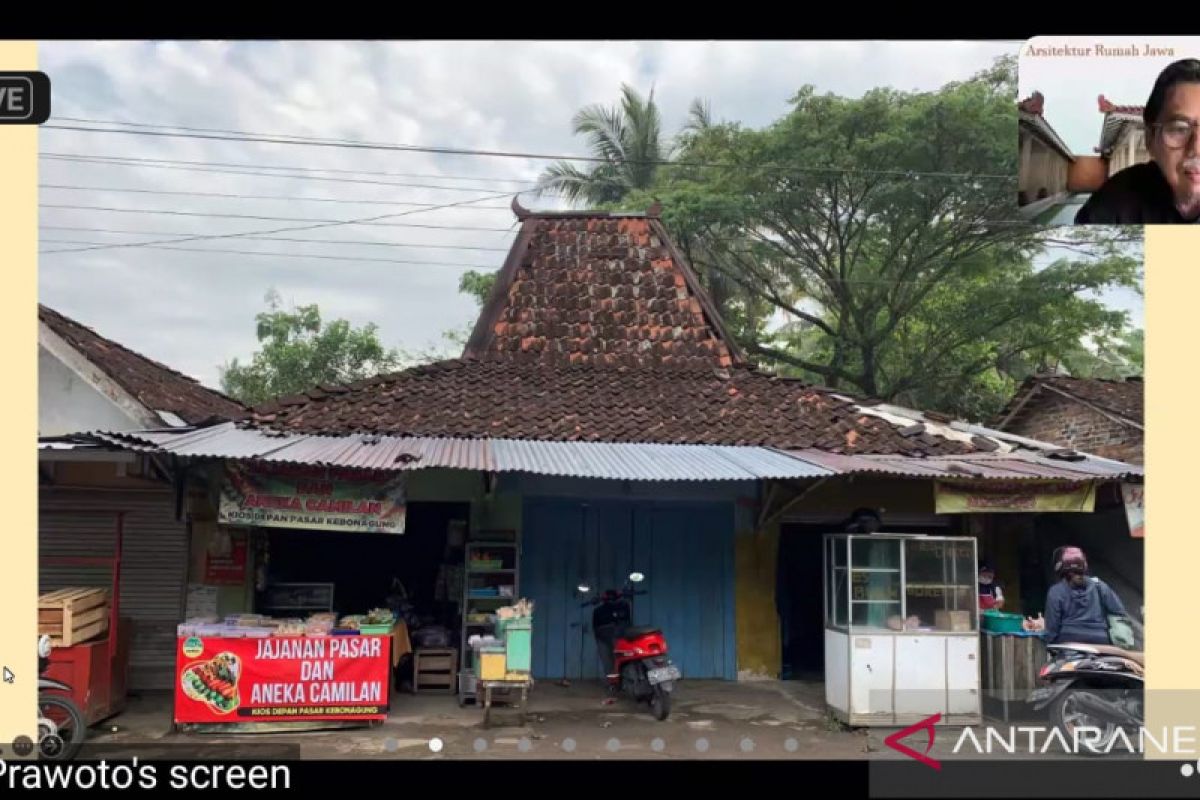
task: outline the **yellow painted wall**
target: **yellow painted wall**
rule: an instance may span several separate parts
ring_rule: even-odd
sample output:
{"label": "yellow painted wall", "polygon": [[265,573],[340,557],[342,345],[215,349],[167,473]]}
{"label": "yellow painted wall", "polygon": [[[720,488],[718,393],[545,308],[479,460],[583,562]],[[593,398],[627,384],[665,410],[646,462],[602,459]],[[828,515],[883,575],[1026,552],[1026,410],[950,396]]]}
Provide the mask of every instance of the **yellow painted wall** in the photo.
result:
{"label": "yellow painted wall", "polygon": [[744,527],[740,526],[735,537],[735,613],[738,680],[778,678],[781,670],[782,656],[781,634],[775,594],[779,531],[778,522],[756,533],[751,524]]}

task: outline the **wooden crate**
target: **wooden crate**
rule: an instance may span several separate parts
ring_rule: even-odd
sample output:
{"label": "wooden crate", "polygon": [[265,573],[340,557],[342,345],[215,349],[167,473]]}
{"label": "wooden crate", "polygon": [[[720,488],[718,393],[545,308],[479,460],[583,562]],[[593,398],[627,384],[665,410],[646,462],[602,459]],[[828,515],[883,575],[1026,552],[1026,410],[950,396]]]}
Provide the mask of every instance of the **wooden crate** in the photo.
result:
{"label": "wooden crate", "polygon": [[414,694],[423,691],[435,691],[453,693],[457,690],[457,650],[450,648],[418,648],[413,655],[413,679],[412,686]]}
{"label": "wooden crate", "polygon": [[38,603],[38,619],[39,635],[49,634],[55,647],[68,647],[88,640],[107,632],[109,623],[108,590],[101,588],[69,587],[40,596]]}

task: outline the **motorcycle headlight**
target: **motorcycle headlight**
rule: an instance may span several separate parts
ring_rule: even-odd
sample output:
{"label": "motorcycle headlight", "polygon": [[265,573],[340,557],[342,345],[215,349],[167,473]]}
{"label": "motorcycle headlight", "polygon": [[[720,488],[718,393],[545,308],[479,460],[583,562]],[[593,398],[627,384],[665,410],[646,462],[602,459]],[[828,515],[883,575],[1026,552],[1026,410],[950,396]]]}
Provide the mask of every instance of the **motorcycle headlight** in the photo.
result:
{"label": "motorcycle headlight", "polygon": [[38,653],[40,658],[48,658],[51,652],[52,646],[50,637],[47,635],[43,635],[39,638],[38,645]]}

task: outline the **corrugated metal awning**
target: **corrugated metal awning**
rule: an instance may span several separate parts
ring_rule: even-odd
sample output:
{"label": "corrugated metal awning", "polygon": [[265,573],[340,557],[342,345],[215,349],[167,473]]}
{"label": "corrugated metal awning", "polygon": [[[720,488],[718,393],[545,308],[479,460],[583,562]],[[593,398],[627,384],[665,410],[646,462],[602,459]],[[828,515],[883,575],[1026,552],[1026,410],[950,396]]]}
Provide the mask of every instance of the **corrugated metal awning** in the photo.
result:
{"label": "corrugated metal awning", "polygon": [[367,469],[402,470],[441,468],[497,472],[513,472],[600,479],[663,481],[711,481],[818,478],[833,474],[830,469],[770,448],[731,446],[577,442],[382,436],[360,434],[341,436],[281,435],[225,424],[187,432],[160,431],[88,434],[90,438],[126,449],[169,454],[187,458],[242,459]]}
{"label": "corrugated metal awning", "polygon": [[889,455],[884,456],[835,454],[812,450],[788,451],[796,457],[827,468],[839,474],[879,474],[910,478],[924,478],[997,481],[1032,480],[1080,482],[1144,477],[1144,470],[1138,466],[1087,456],[1079,460],[1060,460],[1024,451],[996,454],[980,454],[918,458]]}
{"label": "corrugated metal awning", "polygon": [[785,451],[762,447],[678,444],[618,443],[404,437],[357,434],[342,436],[288,435],[225,424],[189,431],[149,431],[87,434],[83,439],[133,451],[169,454],[184,458],[248,460],[380,470],[409,470],[439,468],[494,472],[514,472],[582,478],[651,481],[711,481],[818,478],[835,475],[874,474],[919,478],[1001,481],[1030,480],[1082,482],[1100,480],[1142,479],[1142,467],[1090,456],[1066,460],[1027,450],[924,458],[895,455],[846,455],[815,450]]}

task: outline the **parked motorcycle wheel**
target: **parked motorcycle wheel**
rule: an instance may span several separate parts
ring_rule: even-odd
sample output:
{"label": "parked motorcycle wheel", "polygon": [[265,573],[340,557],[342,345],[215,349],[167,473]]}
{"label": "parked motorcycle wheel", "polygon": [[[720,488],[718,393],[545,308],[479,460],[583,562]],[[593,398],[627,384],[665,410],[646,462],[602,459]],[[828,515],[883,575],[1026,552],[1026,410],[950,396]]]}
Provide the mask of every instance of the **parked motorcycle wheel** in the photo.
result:
{"label": "parked motorcycle wheel", "polygon": [[671,703],[670,693],[659,686],[654,686],[650,703],[652,712],[656,720],[660,721],[664,720],[669,716]]}
{"label": "parked motorcycle wheel", "polygon": [[[74,702],[65,696],[46,694],[39,696],[39,720],[47,720],[54,727],[53,731],[46,727],[39,721],[39,751],[43,760],[54,761],[68,761],[73,759],[81,748],[87,733],[87,726],[83,714]],[[55,746],[45,744],[47,737],[50,733],[61,739],[61,745]]]}
{"label": "parked motorcycle wheel", "polygon": [[1100,734],[1098,738],[1080,737],[1078,750],[1080,755],[1091,756],[1102,756],[1108,754],[1110,745],[1120,729],[1115,723],[1098,721],[1080,708],[1077,698],[1078,690],[1069,688],[1053,701],[1049,709],[1050,722],[1060,730],[1068,743],[1072,742],[1077,729],[1086,727],[1098,730]]}

